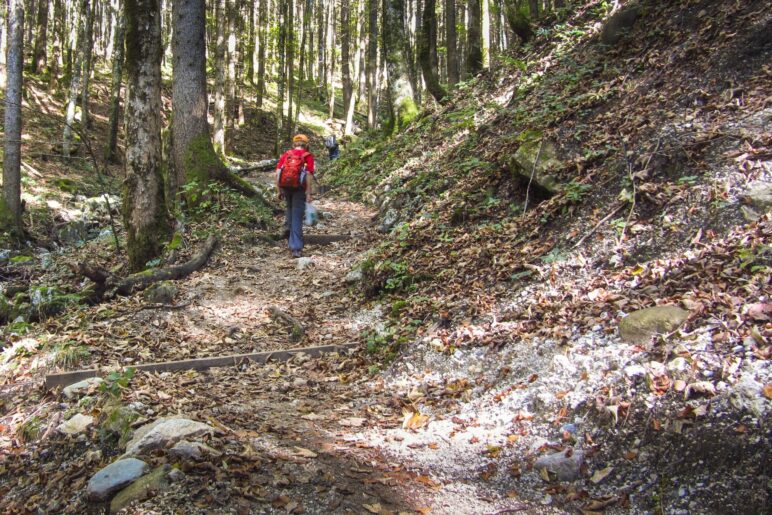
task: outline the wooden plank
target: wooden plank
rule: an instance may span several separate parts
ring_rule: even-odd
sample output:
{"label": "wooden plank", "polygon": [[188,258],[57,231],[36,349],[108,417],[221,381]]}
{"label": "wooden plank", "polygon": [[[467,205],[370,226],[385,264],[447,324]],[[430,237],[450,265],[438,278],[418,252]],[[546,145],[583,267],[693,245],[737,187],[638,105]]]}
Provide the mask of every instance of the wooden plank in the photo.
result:
{"label": "wooden plank", "polygon": [[[292,358],[295,354],[302,353],[315,357],[326,353],[339,352],[355,348],[358,344],[351,344],[333,345],[288,349],[256,353],[200,358],[186,360],[130,365],[137,370],[154,372],[188,370],[202,370],[217,367],[235,366],[245,362],[265,363],[269,361],[286,361]],[[45,381],[46,388],[64,387],[82,380],[100,375],[105,372],[98,369],[88,369],[47,375]]]}

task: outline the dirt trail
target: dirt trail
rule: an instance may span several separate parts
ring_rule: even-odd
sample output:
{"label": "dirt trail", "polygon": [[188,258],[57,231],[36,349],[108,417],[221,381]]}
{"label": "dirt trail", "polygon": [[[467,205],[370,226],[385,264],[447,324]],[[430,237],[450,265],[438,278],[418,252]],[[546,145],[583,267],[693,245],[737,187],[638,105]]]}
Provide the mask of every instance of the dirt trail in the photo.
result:
{"label": "dirt trail", "polygon": [[[200,460],[178,460],[162,450],[144,458],[153,467],[169,462],[185,472],[168,490],[136,506],[140,512],[227,513],[390,513],[394,512],[481,513],[514,506],[522,510],[523,504],[481,493],[475,484],[444,484],[427,468],[403,460],[393,461],[378,450],[388,431],[401,431],[404,404],[369,372],[370,358],[360,350],[343,355],[329,354],[317,359],[300,354],[288,362],[173,373],[139,373],[122,395],[121,404],[139,413],[134,428],[163,416],[180,415],[212,424],[219,432],[206,442],[216,453]],[[315,202],[323,215],[323,221],[306,234],[349,234],[352,239],[323,246],[307,246],[302,260],[292,259],[283,242],[273,243],[238,225],[222,225],[222,245],[205,268],[176,284],[175,309],[154,307],[138,296],[91,309],[85,331],[70,326],[59,328],[91,343],[91,359],[81,367],[121,365],[354,342],[363,330],[379,325],[380,312],[357,304],[344,279],[359,255],[379,239],[370,224],[373,213],[360,205],[327,197]],[[45,438],[14,449],[15,455],[0,462],[0,512],[21,512],[40,509],[47,512],[80,513],[98,508],[84,500],[87,479],[117,458],[122,449],[96,426],[73,439],[52,431]],[[88,406],[51,394],[42,396],[48,427]],[[269,307],[275,306],[302,322],[306,337],[296,342],[285,325],[270,318]],[[90,408],[100,422],[108,415],[109,405],[98,403]]]}

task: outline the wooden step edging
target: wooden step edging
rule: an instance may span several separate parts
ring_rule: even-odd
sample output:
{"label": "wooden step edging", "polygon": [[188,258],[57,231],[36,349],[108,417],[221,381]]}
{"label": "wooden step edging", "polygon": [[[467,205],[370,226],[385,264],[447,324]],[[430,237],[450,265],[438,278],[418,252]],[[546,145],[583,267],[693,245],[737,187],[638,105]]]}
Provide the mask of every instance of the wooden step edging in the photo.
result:
{"label": "wooden step edging", "polygon": [[[327,353],[338,352],[356,348],[359,344],[351,343],[350,344],[332,345],[300,348],[224,356],[199,358],[186,360],[130,365],[130,367],[140,371],[154,372],[188,370],[202,370],[217,367],[236,366],[245,362],[266,363],[270,361],[287,361],[297,354],[303,353],[313,357],[317,357]],[[66,386],[88,378],[95,377],[105,374],[106,370],[94,369],[89,369],[45,375],[45,386],[47,390]]]}

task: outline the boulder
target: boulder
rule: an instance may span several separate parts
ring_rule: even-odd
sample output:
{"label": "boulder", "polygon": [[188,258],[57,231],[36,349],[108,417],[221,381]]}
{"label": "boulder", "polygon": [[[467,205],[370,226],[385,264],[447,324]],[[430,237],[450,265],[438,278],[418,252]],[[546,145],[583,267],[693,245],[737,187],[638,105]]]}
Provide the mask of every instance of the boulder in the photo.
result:
{"label": "boulder", "polygon": [[601,33],[601,41],[607,45],[615,45],[621,40],[623,36],[631,30],[638,18],[641,10],[636,6],[628,6],[613,14],[606,22]]}
{"label": "boulder", "polygon": [[554,475],[560,481],[573,481],[579,478],[582,464],[584,463],[584,455],[583,451],[568,449],[564,451],[541,456],[535,462],[533,467],[537,470],[545,469],[550,475]]}
{"label": "boulder", "polygon": [[359,268],[355,268],[357,269],[352,270],[346,275],[344,280],[346,284],[353,285],[358,283],[363,280],[363,271]]}
{"label": "boulder", "polygon": [[90,389],[103,383],[103,379],[99,377],[91,377],[63,388],[63,395],[68,399],[75,399],[89,392]]}
{"label": "boulder", "polygon": [[74,436],[83,432],[94,423],[94,418],[91,416],[85,415],[78,413],[63,423],[58,427],[59,431],[70,436]]}
{"label": "boulder", "polygon": [[749,221],[756,221],[763,215],[772,210],[772,183],[764,181],[757,181],[748,185],[745,191],[740,198],[744,205],[740,206],[744,216]]}
{"label": "boulder", "polygon": [[661,305],[632,312],[620,322],[619,331],[621,338],[627,342],[636,344],[648,342],[654,335],[672,332],[683,324],[689,316],[689,312],[678,307],[670,305]]}
{"label": "boulder", "polygon": [[386,212],[378,229],[381,232],[386,233],[390,231],[396,224],[399,220],[399,213],[395,209],[391,208],[386,211]]}
{"label": "boulder", "polygon": [[84,243],[88,238],[88,228],[86,224],[83,220],[76,220],[67,223],[57,230],[58,241],[65,245],[79,245]]}
{"label": "boulder", "polygon": [[134,502],[143,501],[163,491],[169,487],[169,474],[172,468],[167,464],[158,467],[148,474],[138,479],[115,495],[110,504],[110,513],[114,514],[127,507]]}
{"label": "boulder", "polygon": [[159,419],[138,429],[131,440],[127,443],[126,455],[139,455],[148,451],[166,447],[186,438],[191,438],[206,434],[213,434],[215,429],[206,424],[181,417],[169,417]]}
{"label": "boulder", "polygon": [[169,281],[162,281],[152,285],[143,292],[143,296],[146,301],[159,304],[171,304],[178,291],[176,286],[175,286]]}
{"label": "boulder", "polygon": [[34,287],[29,290],[29,297],[33,313],[42,318],[56,315],[64,311],[68,304],[77,303],[81,300],[79,296],[74,294],[63,294],[57,287],[44,285]]}
{"label": "boulder", "polygon": [[[542,143],[543,138],[541,131],[526,130],[517,137],[521,142],[519,149],[510,157],[508,164],[509,170],[517,175],[525,182],[531,181],[531,177],[533,173],[532,183],[550,193],[557,193],[560,189],[560,184],[556,177],[555,173],[563,167],[563,163],[557,157],[557,149],[553,143],[546,140]],[[538,164],[536,162],[538,155]]]}
{"label": "boulder", "polygon": [[89,481],[87,487],[87,496],[90,501],[97,502],[107,501],[113,494],[130,484],[142,476],[149,470],[149,466],[143,461],[133,458],[129,458],[116,461],[96,473]]}

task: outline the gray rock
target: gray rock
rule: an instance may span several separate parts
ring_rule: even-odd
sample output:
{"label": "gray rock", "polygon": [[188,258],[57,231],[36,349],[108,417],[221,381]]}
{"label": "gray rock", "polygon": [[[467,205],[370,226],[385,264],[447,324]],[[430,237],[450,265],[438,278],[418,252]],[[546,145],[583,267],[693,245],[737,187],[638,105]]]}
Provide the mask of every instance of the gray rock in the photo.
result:
{"label": "gray rock", "polygon": [[105,381],[99,377],[91,377],[63,388],[63,395],[68,399],[74,399],[86,394],[90,390],[92,386],[98,386]]}
{"label": "gray rock", "polygon": [[[510,171],[519,175],[524,182],[530,182],[553,194],[561,190],[561,186],[556,177],[556,172],[563,168],[563,164],[557,157],[557,149],[553,143],[544,139],[541,131],[525,130],[519,137],[522,142],[519,148],[511,157],[508,164]],[[538,156],[538,164],[536,162]]]}
{"label": "gray rock", "polygon": [[384,233],[388,232],[395,226],[399,219],[399,213],[394,209],[388,209],[384,216],[380,226],[379,227],[379,231]]}
{"label": "gray rock", "polygon": [[601,35],[601,41],[607,45],[616,45],[622,38],[633,27],[639,16],[640,12],[638,6],[628,6],[617,12],[608,19],[603,28]]}
{"label": "gray rock", "polygon": [[649,342],[652,336],[673,331],[682,325],[688,317],[689,312],[673,305],[663,305],[644,309],[631,313],[620,322],[619,330],[621,338],[630,343],[640,344]]}
{"label": "gray rock", "polygon": [[143,293],[144,298],[149,302],[161,304],[171,304],[178,291],[176,287],[169,281],[163,281],[154,284],[145,290]]}
{"label": "gray rock", "polygon": [[92,416],[85,415],[78,413],[63,423],[58,428],[59,431],[70,436],[78,435],[86,430],[93,424],[94,420]]}
{"label": "gray rock", "polygon": [[174,445],[169,451],[172,456],[182,459],[199,459],[206,455],[216,456],[220,456],[221,453],[210,447],[199,442],[192,442],[185,440],[183,440]]}
{"label": "gray rock", "polygon": [[302,271],[311,268],[314,264],[313,259],[309,257],[302,257],[297,260],[297,269]]}
{"label": "gray rock", "polygon": [[186,438],[196,437],[201,435],[214,433],[214,428],[206,424],[180,417],[172,417],[159,419],[138,429],[126,448],[126,455],[138,455],[151,450],[166,447]]}
{"label": "gray rock", "polygon": [[574,481],[580,477],[580,469],[584,461],[584,455],[583,451],[568,449],[565,451],[541,456],[534,462],[534,468],[538,470],[545,469],[551,474],[555,475],[559,481]]}
{"label": "gray rock", "polygon": [[351,285],[361,282],[363,279],[363,271],[359,268],[350,271],[345,277],[345,283]]}
{"label": "gray rock", "polygon": [[760,418],[764,417],[772,402],[763,396],[763,384],[756,380],[753,374],[749,372],[743,372],[738,381],[730,391],[730,401],[737,409],[747,411]]}
{"label": "gray rock", "polygon": [[65,245],[76,245],[84,243],[88,236],[88,228],[85,222],[81,220],[76,220],[66,224],[57,230],[57,235],[60,242]]}
{"label": "gray rock", "polygon": [[772,183],[764,181],[758,181],[748,185],[745,193],[741,196],[741,200],[746,204],[751,206],[755,211],[759,211],[763,214],[772,210]]}
{"label": "gray rock", "polygon": [[158,467],[150,473],[138,479],[122,490],[113,498],[110,504],[110,513],[113,514],[117,513],[131,504],[136,501],[143,501],[165,490],[169,487],[169,482],[168,478],[171,467],[167,464]]}
{"label": "gray rock", "polygon": [[133,458],[128,458],[116,461],[96,473],[89,481],[87,487],[87,496],[90,501],[98,502],[107,500],[116,492],[135,481],[143,475],[149,470],[149,466],[143,461]]}

